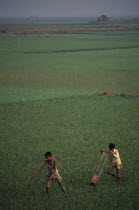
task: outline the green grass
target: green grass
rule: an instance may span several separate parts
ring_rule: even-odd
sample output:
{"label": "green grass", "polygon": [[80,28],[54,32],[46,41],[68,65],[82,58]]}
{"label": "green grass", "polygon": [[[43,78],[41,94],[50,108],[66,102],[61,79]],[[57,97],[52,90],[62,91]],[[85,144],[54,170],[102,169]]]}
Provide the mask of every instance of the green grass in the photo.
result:
{"label": "green grass", "polygon": [[[2,205],[3,210],[7,208],[18,209],[26,208],[31,209],[33,204],[36,205],[45,190],[46,169],[38,173],[32,178],[30,187],[23,185],[33,170],[43,163],[45,151],[51,151],[56,154],[59,161],[75,181],[75,184],[71,184],[70,179],[59,164],[59,171],[63,178],[63,182],[68,190],[68,197],[64,202],[62,199],[62,194],[56,183],[53,183],[51,188],[52,194],[52,200],[48,201],[45,197],[40,204],[40,209],[50,208],[65,209],[89,209],[93,208],[98,209],[104,209],[108,208],[113,209],[137,209],[138,179],[138,136],[138,105],[139,99],[127,97],[123,98],[117,97],[91,96],[87,97],[58,99],[2,105],[0,110],[1,120],[1,156],[2,160],[1,169],[1,190],[3,193],[1,198],[3,202]],[[101,148],[106,148],[110,142],[114,142],[119,150],[123,166],[121,173],[124,180],[122,186],[118,186],[112,177],[109,177],[106,173],[108,162],[105,167],[99,182],[97,188],[90,188],[89,182],[99,161]]]}
{"label": "green grass", "polygon": [[[72,37],[66,39],[67,35],[62,35],[66,38],[60,39],[54,38],[39,38],[27,37],[21,38],[19,48],[17,45],[17,39],[13,37],[0,38],[0,42],[1,48],[0,53],[1,57],[0,68],[0,87],[29,88],[42,88],[54,90],[83,90],[91,92],[98,92],[107,91],[115,93],[138,93],[139,85],[138,86],[139,66],[138,62],[139,48],[139,40],[134,38],[138,36],[134,31],[126,34],[125,32],[112,34],[108,32],[103,34],[99,33],[91,34],[92,40],[84,39],[76,39],[81,36],[86,37],[90,39],[90,35],[68,35]],[[94,39],[98,36],[98,40]],[[126,41],[124,38],[126,35]],[[114,40],[110,40],[114,38]]]}
{"label": "green grass", "polygon": [[[0,104],[8,104],[17,103],[24,102],[22,103],[29,101],[37,101],[46,100],[63,99],[68,98],[83,97],[87,97],[92,95],[91,93],[80,91],[58,91],[42,89],[33,89],[9,88],[1,88],[0,91]],[[97,92],[96,95],[98,95]]]}
{"label": "green grass", "polygon": [[[25,37],[20,39],[20,46],[17,45],[17,39],[13,37],[0,37],[0,54],[1,58],[0,63],[0,156],[1,160],[0,185],[0,209],[59,209],[101,209],[110,209],[127,210],[138,209],[139,205],[138,200],[138,196],[139,192],[138,187],[139,168],[138,163],[139,114],[138,109],[139,97],[117,96],[103,96],[102,92],[107,91],[113,93],[138,94],[139,86],[138,82],[139,72],[138,56],[139,52],[138,48],[139,44],[137,32],[132,32],[100,32],[89,34],[62,34],[54,35],[50,38],[41,38]],[[67,189],[67,198],[63,200],[61,191],[56,183],[53,183],[51,187],[52,198],[49,201],[46,196],[41,199],[45,190],[45,185],[47,170],[40,171],[27,183],[31,186],[25,185],[26,180],[30,177],[32,171],[42,164],[44,160],[44,152],[51,151],[75,181],[73,184],[70,179],[59,163],[58,165],[59,171],[63,178],[63,182]],[[123,166],[121,173],[123,180],[122,186],[118,186],[113,177],[107,176],[108,160],[105,166],[97,186],[94,188],[89,186],[90,180],[100,159],[100,148],[107,149],[109,143],[115,143],[120,154]]]}

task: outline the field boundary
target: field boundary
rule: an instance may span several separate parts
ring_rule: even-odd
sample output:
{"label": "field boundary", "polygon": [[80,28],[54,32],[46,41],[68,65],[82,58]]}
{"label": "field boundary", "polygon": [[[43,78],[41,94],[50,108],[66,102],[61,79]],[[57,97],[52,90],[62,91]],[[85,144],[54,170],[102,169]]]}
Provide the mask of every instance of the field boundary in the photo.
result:
{"label": "field boundary", "polygon": [[139,46],[132,46],[134,47],[130,46],[132,47],[128,46],[130,47],[121,47],[105,48],[92,48],[88,49],[90,48],[86,49],[75,49],[63,50],[65,49],[61,50],[54,50],[38,51],[26,51],[22,53],[27,54],[45,54],[49,53],[47,54],[52,53],[67,53],[82,52],[94,51],[98,51],[113,50],[117,50],[130,49],[134,49],[139,48]]}
{"label": "field boundary", "polygon": [[[103,93],[89,92],[76,92],[76,91],[72,93],[64,91],[52,91],[42,90],[30,91],[27,89],[23,90],[19,89],[18,90],[16,89],[4,88],[6,89],[1,88],[3,89],[0,89],[0,96],[1,100],[0,101],[0,105],[10,104],[14,104],[14,105],[18,104],[22,104],[22,105],[28,102],[50,101],[59,101],[66,100],[71,99],[69,100],[76,99],[82,99],[96,97],[111,97],[109,96],[117,97],[115,96],[121,97],[138,98],[139,96],[139,95],[133,94],[113,94],[109,93],[107,94]],[[5,98],[6,95],[6,100]],[[17,96],[18,94],[18,98]]]}

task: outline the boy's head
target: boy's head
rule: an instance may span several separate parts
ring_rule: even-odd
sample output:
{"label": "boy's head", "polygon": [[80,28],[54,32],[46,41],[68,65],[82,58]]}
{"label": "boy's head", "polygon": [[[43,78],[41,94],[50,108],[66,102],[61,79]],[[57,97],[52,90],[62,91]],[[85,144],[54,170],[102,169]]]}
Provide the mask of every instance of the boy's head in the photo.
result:
{"label": "boy's head", "polygon": [[114,151],[115,147],[115,145],[113,144],[109,144],[109,149],[112,151]]}
{"label": "boy's head", "polygon": [[51,160],[52,156],[51,152],[46,152],[45,155],[46,160],[49,160],[47,161]]}

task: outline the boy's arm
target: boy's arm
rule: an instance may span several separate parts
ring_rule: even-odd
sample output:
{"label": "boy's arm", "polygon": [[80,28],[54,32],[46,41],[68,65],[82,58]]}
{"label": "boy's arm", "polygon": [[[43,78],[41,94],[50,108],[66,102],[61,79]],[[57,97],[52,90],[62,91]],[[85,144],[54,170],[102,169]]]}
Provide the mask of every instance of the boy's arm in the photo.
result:
{"label": "boy's arm", "polygon": [[105,153],[106,154],[111,154],[115,157],[118,158],[119,156],[119,154],[117,150],[116,151],[114,154],[111,150],[105,150],[101,149],[101,154]]}
{"label": "boy's arm", "polygon": [[101,154],[105,153],[105,154],[109,153],[109,151],[101,149]]}
{"label": "boy's arm", "polygon": [[37,172],[42,169],[43,169],[46,164],[46,162],[37,169],[32,172],[33,175],[37,173],[35,172]]}
{"label": "boy's arm", "polygon": [[115,158],[119,158],[119,152],[117,150],[113,153],[112,153]]}

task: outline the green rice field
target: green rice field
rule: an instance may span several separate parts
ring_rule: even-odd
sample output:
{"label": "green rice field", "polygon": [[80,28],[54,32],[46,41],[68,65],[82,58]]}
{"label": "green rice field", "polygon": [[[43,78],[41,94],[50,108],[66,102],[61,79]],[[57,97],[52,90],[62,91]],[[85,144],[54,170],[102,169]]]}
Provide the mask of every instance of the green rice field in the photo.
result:
{"label": "green rice field", "polygon": [[[1,161],[0,170],[0,209],[5,210],[24,210],[22,209],[55,210],[67,209],[75,210],[79,209],[96,210],[137,210],[139,206],[139,166],[138,162],[139,156],[139,48],[139,31],[107,31],[87,32],[72,34],[64,34],[28,35],[19,37],[12,35],[4,34],[0,33],[0,157]],[[117,184],[113,177],[107,175],[109,160],[107,161],[97,186],[93,187],[88,186],[101,157],[100,150],[108,148],[109,143],[114,143],[120,154],[123,167],[121,170],[122,184]],[[49,200],[45,193],[45,185],[47,177],[47,168],[31,176],[33,170],[34,170],[44,163],[44,155],[46,151],[51,151],[57,159],[58,168],[64,184],[67,190],[67,196],[65,199],[57,183],[53,182],[51,186],[51,197]],[[112,96],[105,96],[102,92],[109,92]]]}

